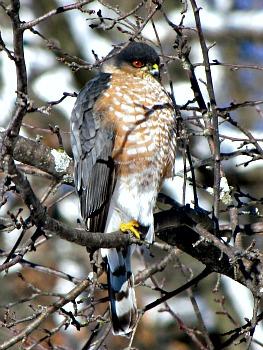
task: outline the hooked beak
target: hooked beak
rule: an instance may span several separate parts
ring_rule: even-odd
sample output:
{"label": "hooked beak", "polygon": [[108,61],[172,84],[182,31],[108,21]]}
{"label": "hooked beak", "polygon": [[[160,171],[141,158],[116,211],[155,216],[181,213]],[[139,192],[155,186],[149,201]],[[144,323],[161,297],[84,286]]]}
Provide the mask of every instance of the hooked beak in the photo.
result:
{"label": "hooked beak", "polygon": [[149,71],[151,75],[157,78],[161,77],[160,76],[159,65],[155,63],[154,65],[153,63],[153,65],[149,67]]}

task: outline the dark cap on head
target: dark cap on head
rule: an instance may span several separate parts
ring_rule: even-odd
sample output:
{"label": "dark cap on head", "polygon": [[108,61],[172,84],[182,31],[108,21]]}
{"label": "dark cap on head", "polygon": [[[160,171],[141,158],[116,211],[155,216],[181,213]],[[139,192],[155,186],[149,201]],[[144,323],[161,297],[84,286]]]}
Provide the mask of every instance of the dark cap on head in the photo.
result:
{"label": "dark cap on head", "polygon": [[132,62],[136,60],[142,61],[143,63],[148,64],[153,64],[157,63],[159,65],[160,61],[159,57],[155,50],[150,46],[144,43],[138,42],[131,42],[127,47],[118,54],[116,55],[115,59],[117,64],[120,65],[121,63],[128,62]]}

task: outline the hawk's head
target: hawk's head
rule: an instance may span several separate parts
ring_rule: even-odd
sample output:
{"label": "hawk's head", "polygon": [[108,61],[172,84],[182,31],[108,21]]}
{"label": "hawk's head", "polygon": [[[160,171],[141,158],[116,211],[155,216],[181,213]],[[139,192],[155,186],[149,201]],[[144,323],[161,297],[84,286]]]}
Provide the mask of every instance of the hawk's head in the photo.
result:
{"label": "hawk's head", "polygon": [[[125,72],[138,76],[142,77],[146,74],[150,74],[155,77],[159,78],[159,69],[160,59],[158,55],[154,49],[150,46],[144,43],[136,42],[131,42],[128,46],[121,50],[116,48],[112,50],[113,57],[105,64],[104,71],[109,73],[111,68],[114,70],[119,69]],[[114,54],[115,51],[121,51],[115,55]]]}

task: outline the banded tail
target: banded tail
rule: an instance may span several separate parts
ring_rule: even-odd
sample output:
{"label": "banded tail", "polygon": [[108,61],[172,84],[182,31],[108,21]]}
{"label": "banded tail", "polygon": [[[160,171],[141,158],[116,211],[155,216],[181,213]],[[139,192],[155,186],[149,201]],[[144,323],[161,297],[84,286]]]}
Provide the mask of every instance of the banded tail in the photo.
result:
{"label": "banded tail", "polygon": [[108,284],[108,288],[110,303],[111,317],[113,329],[113,333],[116,335],[127,335],[132,331],[136,324],[137,316],[137,310],[134,286],[134,278],[131,269],[131,258],[133,247],[129,246],[128,248],[119,250],[114,248],[110,249],[102,249],[102,254],[107,266]]}

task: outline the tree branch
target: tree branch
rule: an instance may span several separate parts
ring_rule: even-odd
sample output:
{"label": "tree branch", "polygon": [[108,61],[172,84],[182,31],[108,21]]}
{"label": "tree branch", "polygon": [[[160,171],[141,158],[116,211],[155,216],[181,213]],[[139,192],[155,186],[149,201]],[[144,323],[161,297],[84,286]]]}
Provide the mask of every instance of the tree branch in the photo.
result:
{"label": "tree branch", "polygon": [[[66,154],[62,152],[58,152],[55,150],[41,143],[22,136],[18,136],[16,144],[14,148],[13,155],[14,159],[20,162],[37,168],[55,177],[56,179],[61,180],[63,176],[67,176],[69,181],[72,176],[73,172],[73,160],[66,156]],[[5,132],[0,131],[0,144],[5,136]]]}
{"label": "tree branch", "polygon": [[63,6],[61,6],[48,12],[42,16],[33,20],[22,24],[21,27],[24,30],[29,29],[48,19],[49,18],[53,17],[55,15],[59,14],[75,9],[82,9],[83,6],[93,2],[93,0],[85,0],[81,1],[78,1],[78,2]]}
{"label": "tree branch", "polygon": [[43,310],[39,316],[20,332],[16,335],[12,337],[11,338],[0,345],[0,350],[4,350],[9,348],[30,334],[35,330],[36,330],[41,323],[51,315],[69,302],[74,301],[77,296],[89,286],[90,282],[89,280],[84,280],[79,284],[71,290],[71,291],[58,301],[56,302],[52,305],[47,307],[44,307]]}

